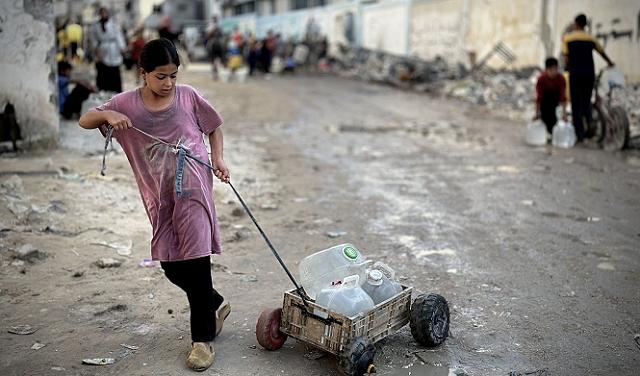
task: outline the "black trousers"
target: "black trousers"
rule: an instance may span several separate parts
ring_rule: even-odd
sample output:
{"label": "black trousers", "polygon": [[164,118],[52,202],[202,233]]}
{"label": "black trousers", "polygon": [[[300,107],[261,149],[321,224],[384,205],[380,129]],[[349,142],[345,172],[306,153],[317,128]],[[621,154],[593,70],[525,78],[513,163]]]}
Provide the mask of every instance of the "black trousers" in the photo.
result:
{"label": "black trousers", "polygon": [[97,76],[96,79],[96,85],[99,90],[108,91],[112,91],[118,93],[122,92],[122,86],[121,75],[119,66],[114,67],[108,66],[101,62],[97,62],[96,65]]}
{"label": "black trousers", "polygon": [[195,259],[179,261],[161,262],[161,267],[164,269],[166,277],[174,284],[182,289],[187,295],[191,312],[190,319],[192,342],[209,342],[214,339],[216,331],[215,313],[225,299],[213,288],[211,273],[210,257],[209,256]]}
{"label": "black trousers", "polygon": [[548,132],[552,135],[553,128],[557,122],[556,110],[559,103],[557,102],[542,102],[540,108],[540,115],[541,119],[546,126]]}
{"label": "black trousers", "polygon": [[591,96],[595,80],[594,74],[588,75],[571,74],[569,79],[571,100],[572,114],[573,123],[578,141],[582,141],[586,135],[586,128],[592,119]]}

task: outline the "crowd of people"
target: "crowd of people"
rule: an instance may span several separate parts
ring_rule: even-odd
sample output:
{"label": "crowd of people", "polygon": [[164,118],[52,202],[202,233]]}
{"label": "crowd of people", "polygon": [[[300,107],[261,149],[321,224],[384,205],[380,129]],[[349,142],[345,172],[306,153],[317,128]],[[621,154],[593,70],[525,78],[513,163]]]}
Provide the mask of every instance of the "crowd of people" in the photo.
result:
{"label": "crowd of people", "polygon": [[[140,79],[137,70],[140,54],[146,42],[156,36],[168,39],[178,46],[184,45],[185,58],[191,55],[190,43],[182,43],[184,38],[180,31],[173,28],[170,17],[163,14],[161,8],[155,9],[152,15],[142,25],[127,31],[112,18],[109,10],[105,7],[97,9],[98,19],[92,24],[83,23],[82,17],[76,17],[71,20],[59,20],[56,31],[57,49],[57,59],[59,63],[59,84],[60,113],[67,118],[78,114],[82,103],[92,92],[105,91],[118,93],[122,92],[122,65],[128,70],[136,69],[134,75],[137,84]],[[219,24],[217,16],[213,16],[207,27],[203,29],[198,44],[203,44],[212,65],[213,79],[219,79],[223,70],[232,73],[242,69],[251,76],[268,74],[272,72],[292,73],[302,67],[327,65],[328,43],[326,38],[310,27],[299,40],[270,31],[261,39],[251,32],[244,33],[237,27],[226,33]],[[89,65],[93,64],[95,68],[95,84],[89,84],[87,80],[71,79],[71,73],[75,67],[82,64]]]}
{"label": "crowd of people", "polygon": [[308,65],[314,66],[319,62],[326,60],[328,52],[328,43],[327,38],[308,32],[298,41],[292,37],[286,38],[279,34],[269,30],[264,38],[257,38],[252,32],[242,33],[237,26],[231,33],[225,33],[219,25],[217,17],[214,15],[204,34],[204,44],[209,54],[213,67],[214,78],[218,77],[220,70],[224,68],[234,71],[242,67],[246,67],[250,76],[260,73],[267,74],[274,71],[279,72],[293,72],[301,66]]}

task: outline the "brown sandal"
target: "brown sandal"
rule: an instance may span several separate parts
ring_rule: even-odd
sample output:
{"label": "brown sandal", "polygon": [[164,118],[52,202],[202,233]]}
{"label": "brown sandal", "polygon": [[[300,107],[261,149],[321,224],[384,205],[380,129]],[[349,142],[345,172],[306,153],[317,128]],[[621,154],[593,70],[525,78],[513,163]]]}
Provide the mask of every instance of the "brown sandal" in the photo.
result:
{"label": "brown sandal", "polygon": [[225,319],[228,317],[231,311],[231,307],[229,303],[223,303],[218,309],[216,312],[216,337],[219,335],[222,330]]}
{"label": "brown sandal", "polygon": [[192,343],[192,348],[186,360],[186,363],[189,368],[195,371],[201,372],[209,368],[212,364],[214,360],[215,356],[215,352],[212,346],[205,343],[200,342]]}

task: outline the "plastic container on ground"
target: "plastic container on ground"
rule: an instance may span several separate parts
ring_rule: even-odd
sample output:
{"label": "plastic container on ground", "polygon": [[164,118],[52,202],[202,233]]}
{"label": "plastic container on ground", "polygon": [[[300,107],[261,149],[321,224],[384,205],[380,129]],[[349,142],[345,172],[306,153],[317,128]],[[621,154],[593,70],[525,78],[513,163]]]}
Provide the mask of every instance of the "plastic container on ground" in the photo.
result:
{"label": "plastic container on ground", "polygon": [[220,81],[223,82],[229,82],[231,73],[232,72],[228,69],[224,68],[220,68],[218,72],[218,76]]}
{"label": "plastic container on ground", "polygon": [[248,68],[244,67],[240,67],[235,71],[235,75],[238,82],[241,83],[245,83],[249,72]]}
{"label": "plastic container on ground", "polygon": [[548,136],[545,124],[540,120],[534,120],[536,121],[529,122],[526,127],[525,138],[525,142],[530,145],[535,146],[541,146],[546,145]]}
{"label": "plastic container on ground", "polygon": [[372,298],[359,286],[359,275],[353,275],[344,278],[341,284],[334,287],[321,290],[317,295],[316,303],[321,306],[349,317],[353,317],[369,311],[374,308],[375,304]]}
{"label": "plastic container on ground", "polygon": [[305,258],[300,262],[299,267],[300,282],[309,296],[314,299],[320,290],[342,283],[344,278],[351,275],[359,275],[360,281],[364,281],[366,274],[366,267],[368,263],[366,259],[354,245],[350,244],[341,244],[313,254]]}
{"label": "plastic container on ground", "polygon": [[368,271],[366,282],[362,285],[362,289],[371,297],[375,305],[376,305],[389,299],[402,292],[402,286],[398,283],[390,279],[381,271],[377,269],[373,269]]}
{"label": "plastic container on ground", "polygon": [[563,148],[570,148],[574,146],[576,142],[576,137],[575,130],[572,124],[564,121],[559,121],[557,125],[553,129],[552,142],[553,146]]}

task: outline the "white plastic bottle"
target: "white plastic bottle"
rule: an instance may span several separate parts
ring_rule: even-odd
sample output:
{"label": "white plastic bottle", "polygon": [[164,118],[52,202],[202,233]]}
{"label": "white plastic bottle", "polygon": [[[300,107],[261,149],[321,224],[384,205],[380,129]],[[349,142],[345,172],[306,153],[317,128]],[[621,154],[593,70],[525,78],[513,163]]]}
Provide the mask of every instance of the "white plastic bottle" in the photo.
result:
{"label": "white plastic bottle", "polygon": [[341,284],[334,287],[321,290],[317,295],[316,304],[349,317],[353,317],[371,310],[375,305],[371,297],[359,286],[359,275],[353,275],[344,278]]}
{"label": "white plastic bottle", "polygon": [[398,283],[386,277],[381,270],[374,269],[369,271],[368,273],[366,282],[362,286],[363,290],[370,296],[376,305],[398,294],[402,291],[402,286]]}
{"label": "white plastic bottle", "polygon": [[351,275],[359,275],[361,282],[365,280],[367,260],[353,244],[342,244],[313,254],[300,261],[299,268],[300,281],[306,292],[312,299],[316,299],[317,293],[323,289],[342,283],[344,278]]}

